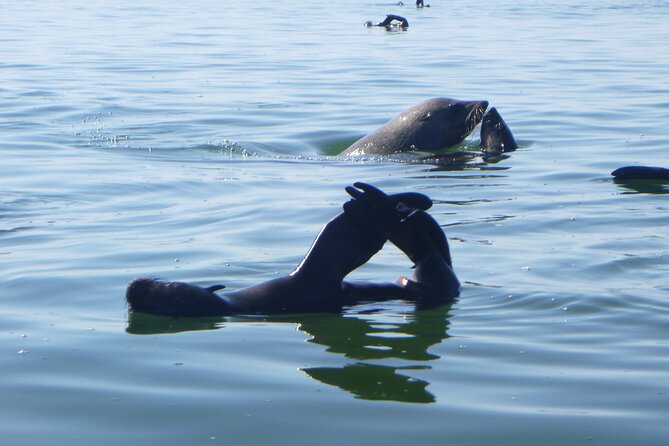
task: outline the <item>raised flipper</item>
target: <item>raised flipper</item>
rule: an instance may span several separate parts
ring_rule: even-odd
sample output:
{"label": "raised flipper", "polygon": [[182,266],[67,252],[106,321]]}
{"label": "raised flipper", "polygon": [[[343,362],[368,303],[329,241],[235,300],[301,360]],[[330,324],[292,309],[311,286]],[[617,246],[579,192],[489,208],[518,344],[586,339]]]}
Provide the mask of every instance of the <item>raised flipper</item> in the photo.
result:
{"label": "raised flipper", "polygon": [[[291,275],[314,279],[324,284],[339,283],[351,272],[364,264],[383,247],[387,239],[378,229],[376,225],[368,223],[370,219],[364,218],[357,218],[356,213],[364,214],[366,205],[356,202],[355,197],[344,204],[344,212],[336,217],[326,224],[317,237],[306,256]],[[391,208],[396,206],[401,202],[416,209],[429,209],[432,205],[432,201],[425,195],[418,193],[401,193],[388,196],[384,194]]]}
{"label": "raised flipper", "polygon": [[373,186],[363,183],[356,183],[354,188],[347,188],[347,192],[358,202],[351,218],[366,220],[367,225],[376,226],[378,231],[405,253],[416,265],[414,282],[403,279],[402,284],[415,290],[417,294],[417,299],[425,301],[429,300],[436,301],[457,296],[459,291],[459,283],[453,271],[451,258],[447,240],[437,222],[428,214],[422,210],[394,204],[387,195]]}
{"label": "raised flipper", "polygon": [[387,27],[391,26],[394,22],[399,22],[399,26],[406,28],[410,25],[407,19],[401,16],[393,14],[388,14],[386,18],[381,22],[376,25],[376,26]]}
{"label": "raised flipper", "polygon": [[480,137],[480,148],[487,156],[499,156],[503,153],[516,150],[518,146],[510,129],[497,110],[493,106],[484,116],[481,124]]}
{"label": "raised flipper", "polygon": [[362,190],[362,192],[352,187],[346,189],[357,204],[355,218],[361,220],[366,220],[367,225],[376,225],[386,237],[405,253],[411,260],[416,261],[423,257],[426,250],[430,253],[436,249],[447,264],[452,267],[452,262],[446,237],[437,222],[421,208],[415,208],[403,202],[397,202],[376,187],[363,183],[354,183],[355,187]]}
{"label": "raised flipper", "polygon": [[408,28],[409,24],[408,20],[401,16],[392,14],[388,14],[386,18],[381,22],[375,24],[370,21],[365,22],[365,26],[368,27],[376,26],[389,28],[393,26],[399,26],[404,29]]}

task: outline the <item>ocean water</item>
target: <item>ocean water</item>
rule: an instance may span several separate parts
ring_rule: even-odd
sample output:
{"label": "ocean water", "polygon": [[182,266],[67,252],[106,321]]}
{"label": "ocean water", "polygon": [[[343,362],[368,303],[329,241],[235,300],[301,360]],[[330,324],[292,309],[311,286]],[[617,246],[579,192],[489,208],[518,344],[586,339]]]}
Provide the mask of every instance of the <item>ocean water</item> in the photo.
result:
{"label": "ocean water", "polygon": [[[253,445],[258,444],[383,445],[665,445],[669,432],[669,185],[650,182],[615,184],[608,173],[622,165],[669,165],[669,1],[429,1],[431,9],[380,1],[276,2],[184,1],[5,1],[0,18],[0,435],[1,445]],[[224,282],[230,290],[288,273],[299,262],[322,225],[340,211],[346,185],[365,180],[390,192],[420,191],[434,198],[433,214],[448,236],[463,293],[453,305],[422,312],[398,301],[347,308],[342,313],[203,319],[175,319],[128,314],[124,299],[126,283],[143,274],[206,285]],[[457,165],[388,158],[349,160],[336,154],[410,105],[435,96],[490,100],[513,130],[521,148],[495,164],[476,159]],[[410,262],[390,244],[352,277],[382,282],[410,273]],[[366,20],[381,21],[387,12],[403,15],[411,22],[407,32],[362,27]],[[478,129],[459,148],[477,147]]]}

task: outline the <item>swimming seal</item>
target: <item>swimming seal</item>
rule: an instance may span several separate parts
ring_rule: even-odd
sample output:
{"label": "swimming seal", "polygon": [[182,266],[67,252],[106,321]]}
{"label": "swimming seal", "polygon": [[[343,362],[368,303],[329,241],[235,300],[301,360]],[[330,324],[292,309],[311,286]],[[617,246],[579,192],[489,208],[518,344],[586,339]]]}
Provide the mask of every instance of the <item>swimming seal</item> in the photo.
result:
{"label": "swimming seal", "polygon": [[[393,26],[398,26],[404,29],[409,28],[409,23],[407,19],[401,16],[392,14],[388,14],[383,21],[376,24],[370,21],[365,22],[365,26],[368,27],[376,26],[389,28]],[[397,24],[394,22],[398,22]]]}
{"label": "swimming seal", "polygon": [[480,144],[480,148],[487,156],[498,156],[505,152],[510,152],[516,150],[518,146],[510,129],[496,109],[492,106],[482,119],[480,135],[481,139]]}
{"label": "swimming seal", "polygon": [[[181,282],[165,282],[153,278],[141,277],[131,282],[126,291],[126,298],[131,311],[170,316],[217,316],[235,314],[270,314],[338,311],[343,307],[361,302],[403,299],[415,302],[419,306],[433,306],[452,301],[459,293],[459,282],[454,272],[447,240],[440,226],[426,211],[433,204],[427,196],[417,193],[387,195],[373,186],[363,183],[357,183],[345,189],[352,198],[344,204],[344,211],[325,225],[300,264],[289,275],[230,293],[216,294],[224,285],[214,285],[208,288]],[[347,282],[343,280],[349,273],[365,263],[380,250],[388,239],[402,250],[415,265],[414,280],[402,277],[395,283],[384,284]]]}
{"label": "swimming seal", "polygon": [[453,146],[463,141],[480,122],[488,105],[488,101],[464,101],[448,98],[432,98],[406,110],[380,128],[358,140],[345,150],[341,155],[350,156],[371,154],[386,155],[400,152],[415,151],[433,151]]}
{"label": "swimming seal", "polygon": [[626,166],[614,170],[611,174],[615,180],[669,180],[669,169],[660,167],[642,166]]}

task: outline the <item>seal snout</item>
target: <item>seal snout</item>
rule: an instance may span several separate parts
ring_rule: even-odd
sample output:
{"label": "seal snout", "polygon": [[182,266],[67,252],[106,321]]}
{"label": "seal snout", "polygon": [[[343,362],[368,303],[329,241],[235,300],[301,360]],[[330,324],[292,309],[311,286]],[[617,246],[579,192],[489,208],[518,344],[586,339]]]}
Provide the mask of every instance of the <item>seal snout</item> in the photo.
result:
{"label": "seal snout", "polygon": [[483,117],[483,116],[489,105],[488,101],[482,100],[484,101],[479,101],[475,103],[476,105],[474,106],[475,114],[479,117],[478,121],[480,122],[480,121]]}
{"label": "seal snout", "polygon": [[489,104],[489,102],[485,100],[480,101],[473,101],[469,102],[468,107],[468,111],[466,121],[466,125],[465,132],[463,138],[470,134],[474,129],[481,121]]}
{"label": "seal snout", "polygon": [[483,100],[481,101],[471,101],[469,109],[469,118],[474,123],[474,127],[482,120],[486,110],[488,109],[489,101]]}

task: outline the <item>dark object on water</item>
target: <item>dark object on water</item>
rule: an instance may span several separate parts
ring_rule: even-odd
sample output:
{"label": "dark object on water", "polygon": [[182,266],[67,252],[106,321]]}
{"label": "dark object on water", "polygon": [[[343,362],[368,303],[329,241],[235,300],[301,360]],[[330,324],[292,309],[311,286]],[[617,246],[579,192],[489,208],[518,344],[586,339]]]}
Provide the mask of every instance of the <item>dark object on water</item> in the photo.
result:
{"label": "dark object on water", "polygon": [[432,98],[404,111],[381,127],[355,142],[341,154],[345,156],[372,155],[389,155],[404,152],[422,151],[429,152],[450,147],[460,143],[471,133],[481,120],[488,105],[488,101],[464,101],[448,98]]}
{"label": "dark object on water", "polygon": [[515,151],[518,147],[513,135],[508,126],[494,107],[487,112],[482,121],[480,136],[481,134],[480,149],[488,155],[497,156],[505,152]]}
{"label": "dark object on water", "polygon": [[669,169],[660,167],[638,166],[625,166],[615,170],[610,174],[617,180],[669,180]]}
{"label": "dark object on water", "polygon": [[[388,14],[386,18],[383,21],[376,24],[370,21],[365,22],[365,26],[369,27],[376,26],[389,28],[392,26],[399,26],[405,29],[409,27],[409,23],[407,19],[401,16],[392,14]],[[394,22],[399,22],[399,24],[393,23]]]}
{"label": "dark object on water", "polygon": [[[152,278],[142,277],[130,282],[126,292],[126,299],[132,311],[176,317],[204,317],[237,314],[279,314],[338,311],[345,306],[365,302],[402,299],[414,302],[419,307],[432,307],[452,302],[459,293],[459,282],[452,268],[452,262],[447,239],[438,223],[426,211],[433,203],[427,196],[417,193],[404,193],[389,195],[370,185],[356,182],[353,187],[345,188],[352,199],[344,204],[344,211],[325,225],[300,264],[288,275],[233,292],[217,294],[223,285],[214,285],[207,288],[181,282],[165,282]],[[395,283],[357,283],[344,280],[347,275],[365,263],[382,248],[386,241],[392,241],[415,265],[413,280],[403,277]]]}
{"label": "dark object on water", "polygon": [[424,0],[417,0],[416,2],[416,6],[417,8],[430,7],[430,5],[424,5]]}

